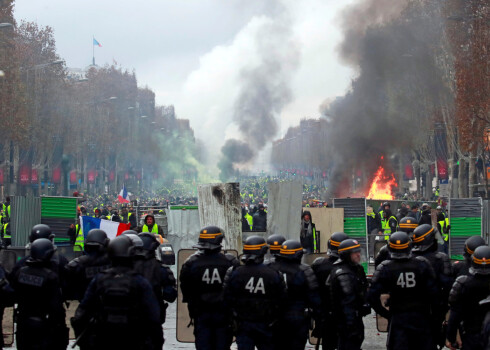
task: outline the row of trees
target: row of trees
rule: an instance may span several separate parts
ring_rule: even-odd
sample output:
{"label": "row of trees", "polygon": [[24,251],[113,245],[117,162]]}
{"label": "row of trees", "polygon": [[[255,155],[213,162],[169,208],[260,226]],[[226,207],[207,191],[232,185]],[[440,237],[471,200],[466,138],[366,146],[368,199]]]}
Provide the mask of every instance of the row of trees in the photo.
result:
{"label": "row of trees", "polygon": [[13,0],[0,0],[0,23],[9,23],[13,25],[0,28],[0,180],[4,186],[5,194],[25,194],[33,191],[37,194],[68,192],[69,187],[99,193],[109,186],[110,191],[118,191],[124,182],[131,190],[147,188],[154,182],[171,182],[175,179],[191,179],[195,177],[199,166],[199,153],[189,121],[177,119],[173,106],[155,106],[155,94],[150,88],[138,86],[136,74],[114,64],[106,67],[88,66],[84,78],[74,77],[65,66],[63,60],[57,53],[52,29],[29,22],[16,23],[13,17]]}
{"label": "row of trees", "polygon": [[[376,1],[368,1],[345,15],[346,23],[351,26],[341,47],[342,56],[359,71],[347,94],[337,99],[322,111],[323,116],[313,128],[308,126],[315,121],[303,121],[299,128],[291,128],[283,139],[276,142],[273,148],[273,161],[279,169],[297,168],[327,174],[334,195],[353,193],[356,186],[366,190],[378,166],[385,165],[395,173],[401,191],[407,186],[403,179],[416,178],[418,197],[431,197],[433,176],[440,180],[449,180],[450,196],[469,197],[480,187],[488,190],[485,164],[490,163],[489,120],[490,87],[488,51],[490,6],[483,0],[407,0],[397,1],[397,5],[403,4],[402,9],[396,16],[388,12],[394,10],[378,8]],[[365,19],[374,14],[374,19],[363,30],[353,31],[352,15]],[[303,152],[290,152],[295,143],[303,146]]]}

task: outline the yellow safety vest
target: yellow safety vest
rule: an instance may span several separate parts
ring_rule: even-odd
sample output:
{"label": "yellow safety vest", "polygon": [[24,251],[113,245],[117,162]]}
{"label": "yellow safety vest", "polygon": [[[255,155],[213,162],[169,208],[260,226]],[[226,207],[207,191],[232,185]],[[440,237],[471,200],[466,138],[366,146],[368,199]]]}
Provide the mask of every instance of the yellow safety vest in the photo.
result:
{"label": "yellow safety vest", "polygon": [[4,239],[9,238],[11,238],[11,234],[7,234],[7,231],[9,223],[7,222],[8,223],[4,224],[3,229],[3,233],[4,233],[3,237]]}
{"label": "yellow safety vest", "polygon": [[[158,228],[157,224],[154,224],[152,228],[151,233],[156,234],[158,234]],[[145,223],[145,225],[143,225],[142,232],[150,232],[148,227]]]}
{"label": "yellow safety vest", "polygon": [[80,230],[80,228],[78,224],[76,226],[76,232],[77,234],[75,242],[73,249],[73,251],[83,251],[84,249],[84,237],[83,230]]}
{"label": "yellow safety vest", "polygon": [[4,204],[3,203],[3,208],[4,214],[8,216],[9,218],[10,216],[10,211],[11,207],[9,204],[8,206]]}
{"label": "yellow safety vest", "polygon": [[381,221],[382,225],[382,229],[385,235],[385,240],[388,240],[389,238],[389,236],[387,235],[391,234],[391,229],[389,225],[389,223],[392,218],[396,220],[397,219],[393,216],[392,216],[385,220],[383,218]]}
{"label": "yellow safety vest", "polygon": [[440,232],[444,240],[445,241],[447,242],[449,238],[449,233],[444,233],[445,229],[445,227],[449,226],[449,220],[447,217],[443,220],[439,221],[438,222],[441,228],[441,232]]}
{"label": "yellow safety vest", "polygon": [[131,221],[129,220],[131,215],[133,214],[129,212],[128,212],[127,218],[127,222],[125,222],[126,217],[125,219],[125,217],[121,215],[122,222],[124,223],[128,223]]}
{"label": "yellow safety vest", "polygon": [[313,236],[314,250],[315,253],[317,250],[317,244],[316,229],[314,226],[312,229]]}
{"label": "yellow safety vest", "polygon": [[246,213],[245,216],[244,216],[247,221],[249,225],[251,230],[252,230],[253,226],[253,217],[248,213]]}

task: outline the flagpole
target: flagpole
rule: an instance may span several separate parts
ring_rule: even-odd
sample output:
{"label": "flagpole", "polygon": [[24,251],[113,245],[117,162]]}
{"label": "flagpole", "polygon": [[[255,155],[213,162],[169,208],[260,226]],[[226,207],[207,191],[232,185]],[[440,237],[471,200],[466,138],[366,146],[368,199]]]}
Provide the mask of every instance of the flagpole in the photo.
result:
{"label": "flagpole", "polygon": [[95,38],[93,34],[92,48],[93,46],[93,64],[95,67],[95,47],[94,42]]}

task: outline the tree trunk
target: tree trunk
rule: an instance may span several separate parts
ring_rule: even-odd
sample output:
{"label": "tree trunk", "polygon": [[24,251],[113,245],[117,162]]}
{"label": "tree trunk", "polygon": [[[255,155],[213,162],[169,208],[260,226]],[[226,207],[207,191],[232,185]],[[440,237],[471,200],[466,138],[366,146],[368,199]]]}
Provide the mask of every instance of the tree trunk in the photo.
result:
{"label": "tree trunk", "polygon": [[426,181],[425,196],[426,200],[431,200],[432,196],[432,179],[433,179],[430,167],[430,164],[427,165],[426,177]]}
{"label": "tree trunk", "polygon": [[453,175],[454,167],[454,152],[452,142],[448,142],[448,154],[452,156],[447,160],[448,162],[448,193],[450,198],[452,197],[454,184],[454,179]]}
{"label": "tree trunk", "polygon": [[469,162],[468,181],[468,197],[473,197],[473,193],[477,190],[477,186],[475,186],[477,182],[476,179],[477,175],[476,166],[476,152],[472,151],[470,154]]}
{"label": "tree trunk", "polygon": [[5,154],[4,175],[4,196],[8,196],[10,195],[11,187],[10,183],[11,181],[10,173],[11,159],[10,155],[11,151],[11,143],[12,142],[8,141],[5,144],[4,154]]}
{"label": "tree trunk", "polygon": [[400,155],[398,165],[399,165],[398,168],[398,192],[402,194],[402,196],[405,192],[405,183],[403,175],[404,175],[403,162],[402,152],[399,152]]}
{"label": "tree trunk", "polygon": [[465,169],[466,167],[466,163],[462,156],[459,160],[458,179],[458,197],[461,198],[466,198],[465,194],[466,182],[466,173]]}
{"label": "tree trunk", "polygon": [[421,196],[421,179],[420,162],[417,160],[416,160],[412,162],[412,165],[414,169],[416,181],[416,196],[418,200]]}
{"label": "tree trunk", "polygon": [[16,195],[20,193],[20,185],[18,184],[19,168],[19,147],[15,145],[13,147],[13,170],[14,168],[13,184],[12,195]]}

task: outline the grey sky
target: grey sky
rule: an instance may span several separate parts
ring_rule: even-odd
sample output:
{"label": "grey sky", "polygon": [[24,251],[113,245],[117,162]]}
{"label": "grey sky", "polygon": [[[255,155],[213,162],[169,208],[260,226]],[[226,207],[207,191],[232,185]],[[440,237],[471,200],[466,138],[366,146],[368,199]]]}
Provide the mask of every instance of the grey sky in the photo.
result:
{"label": "grey sky", "polygon": [[280,122],[282,132],[305,116],[318,117],[318,107],[324,101],[345,93],[354,72],[339,62],[336,46],[341,38],[339,31],[338,12],[353,0],[143,0],[139,1],[117,0],[16,0],[15,13],[17,21],[24,19],[53,27],[59,54],[65,59],[69,67],[84,67],[91,63],[92,49],[92,34],[103,46],[95,48],[97,64],[102,65],[115,61],[125,68],[135,69],[140,86],[147,85],[155,91],[158,104],[174,104],[179,118],[189,118],[198,136],[202,138],[217,129],[218,145],[224,137],[233,137],[234,128],[230,111],[235,96],[234,87],[237,72],[254,60],[252,37],[260,32],[260,23],[264,20],[272,20],[285,14],[291,18],[294,35],[300,49],[300,62],[293,76],[291,84],[294,99],[281,111]]}

